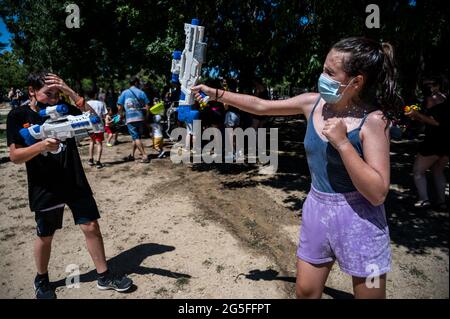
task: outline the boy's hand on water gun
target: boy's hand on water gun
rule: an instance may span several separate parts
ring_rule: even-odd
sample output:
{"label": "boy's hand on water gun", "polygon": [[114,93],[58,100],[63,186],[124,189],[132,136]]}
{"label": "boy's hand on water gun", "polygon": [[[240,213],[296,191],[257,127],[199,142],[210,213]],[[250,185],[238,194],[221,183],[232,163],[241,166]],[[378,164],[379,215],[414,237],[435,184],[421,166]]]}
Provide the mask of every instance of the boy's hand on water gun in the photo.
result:
{"label": "boy's hand on water gun", "polygon": [[59,148],[60,141],[56,139],[50,138],[46,138],[48,139],[45,139],[40,142],[41,146],[41,152],[56,152]]}
{"label": "boy's hand on water gun", "polygon": [[337,150],[341,145],[345,145],[348,140],[347,135],[347,127],[345,123],[342,119],[334,118],[326,120],[322,133]]}

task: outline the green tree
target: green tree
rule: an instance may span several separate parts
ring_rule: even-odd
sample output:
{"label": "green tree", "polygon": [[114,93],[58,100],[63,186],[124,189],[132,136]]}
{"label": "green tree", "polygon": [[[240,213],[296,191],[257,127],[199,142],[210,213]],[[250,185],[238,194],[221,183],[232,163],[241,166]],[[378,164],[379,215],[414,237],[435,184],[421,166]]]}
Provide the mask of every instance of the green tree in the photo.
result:
{"label": "green tree", "polygon": [[366,29],[366,6],[374,1],[264,0],[171,1],[167,0],[133,1],[117,0],[78,0],[81,17],[81,28],[68,30],[65,25],[67,1],[47,0],[0,0],[0,15],[4,20],[13,36],[12,46],[15,53],[28,68],[47,67],[80,85],[83,78],[90,78],[94,85],[108,83],[113,84],[129,75],[142,73],[152,82],[161,84],[161,77],[169,77],[171,50],[184,48],[184,35],[183,24],[196,16],[206,28],[206,40],[208,44],[207,59],[203,75],[208,76],[213,69],[218,76],[238,75],[242,83],[249,83],[254,76],[262,77],[269,85],[284,84],[313,89],[330,46],[341,38],[352,36],[368,36],[380,41],[390,41],[396,49],[402,94],[408,99],[415,99],[416,82],[426,73],[437,73],[448,74],[448,63],[445,56],[448,39],[448,9],[442,0],[418,0],[413,3],[407,0],[377,0],[381,13],[381,29]]}
{"label": "green tree", "polygon": [[0,95],[4,96],[8,91],[12,87],[20,88],[24,88],[26,84],[26,78],[27,72],[26,68],[16,56],[12,53],[7,51],[3,51],[0,55],[0,75],[1,73],[0,82]]}

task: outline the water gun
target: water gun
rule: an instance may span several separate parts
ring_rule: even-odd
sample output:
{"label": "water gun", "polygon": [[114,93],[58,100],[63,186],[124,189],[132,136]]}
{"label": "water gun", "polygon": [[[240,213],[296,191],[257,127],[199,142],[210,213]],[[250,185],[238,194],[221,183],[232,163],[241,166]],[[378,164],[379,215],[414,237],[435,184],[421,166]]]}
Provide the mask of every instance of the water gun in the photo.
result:
{"label": "water gun", "polygon": [[113,116],[112,119],[111,118],[113,124],[118,125],[121,121],[121,119],[120,114],[117,114]]}
{"label": "water gun", "polygon": [[[103,131],[103,125],[101,119],[96,115],[86,112],[81,115],[74,116],[72,115],[65,115],[68,113],[68,109],[67,105],[62,104],[49,107],[40,111],[39,114],[42,117],[50,117],[41,125],[26,125],[20,130],[20,134],[23,138],[26,145],[30,146],[41,140],[48,138],[53,138],[63,142],[70,138],[74,137],[78,139],[86,137],[91,133]],[[63,150],[65,146],[61,143],[58,150],[51,153],[57,154]],[[42,154],[47,156],[47,151]]]}
{"label": "water gun", "polygon": [[404,108],[404,112],[407,113],[408,113],[413,110],[415,111],[419,111],[422,109],[417,105],[414,104],[410,106],[405,106]]}
{"label": "water gun", "polygon": [[[204,27],[199,25],[199,19],[192,19],[191,23],[185,23],[184,26],[185,35],[186,35],[185,47],[183,51],[174,51],[172,55],[172,61],[171,70],[172,76],[171,83],[181,83],[181,90],[179,103],[177,108],[171,106],[167,112],[167,118],[170,119],[170,116],[173,112],[178,111],[178,120],[182,122],[191,123],[200,118],[199,111],[193,109],[195,98],[191,88],[197,84],[200,77],[202,64],[205,62],[206,52],[206,44],[203,40],[204,36]],[[208,96],[201,91],[202,100],[200,103],[200,108],[204,108],[207,104],[209,100]]]}

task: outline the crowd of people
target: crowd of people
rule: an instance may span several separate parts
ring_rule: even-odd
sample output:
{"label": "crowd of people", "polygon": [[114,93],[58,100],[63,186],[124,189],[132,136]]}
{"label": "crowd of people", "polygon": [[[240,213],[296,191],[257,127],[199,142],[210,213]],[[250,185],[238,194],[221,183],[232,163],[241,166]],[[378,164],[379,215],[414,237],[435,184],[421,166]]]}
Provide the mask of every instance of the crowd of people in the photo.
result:
{"label": "crowd of people", "polygon": [[[152,148],[158,153],[157,158],[167,157],[164,150],[164,139],[168,137],[166,127],[173,121],[172,128],[176,126],[186,126],[188,134],[184,151],[195,152],[191,149],[193,138],[192,124],[177,121],[177,112],[168,119],[166,115],[167,109],[172,106],[177,107],[180,94],[179,85],[174,84],[164,92],[160,94],[146,88],[137,77],[132,77],[129,81],[129,87],[120,92],[115,98],[112,90],[91,90],[86,93],[87,102],[104,122],[104,131],[91,134],[90,139],[88,164],[100,169],[104,167],[101,158],[104,140],[109,148],[119,143],[118,134],[130,134],[132,141],[132,147],[130,152],[123,160],[130,161],[136,161],[136,150],[138,154],[138,160],[142,163],[150,163],[150,158],[141,139],[151,137],[153,142]],[[211,100],[206,106],[202,107],[196,101],[194,108],[199,110],[202,129],[213,127],[225,132],[226,128],[252,128],[256,130],[264,126],[268,117],[251,114],[238,109],[230,105]],[[249,85],[238,87],[238,81],[234,79],[210,80],[211,85],[216,85],[231,92],[245,92],[262,98],[269,99],[268,91],[260,79],[254,79]],[[229,149],[234,151],[224,155],[226,160],[233,160],[244,154],[237,154],[232,136],[228,140],[234,145],[229,145]],[[229,135],[232,131],[227,131]]]}

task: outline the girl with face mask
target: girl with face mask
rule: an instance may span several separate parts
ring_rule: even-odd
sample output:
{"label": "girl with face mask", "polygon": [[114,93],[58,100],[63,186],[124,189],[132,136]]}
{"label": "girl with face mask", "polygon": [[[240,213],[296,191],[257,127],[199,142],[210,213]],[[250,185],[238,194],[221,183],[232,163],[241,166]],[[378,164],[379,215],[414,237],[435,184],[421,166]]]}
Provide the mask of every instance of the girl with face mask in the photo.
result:
{"label": "girl with face mask", "polygon": [[[391,259],[389,233],[383,204],[388,193],[390,180],[389,167],[389,123],[384,114],[395,106],[396,96],[395,71],[392,46],[386,43],[381,44],[370,39],[354,37],[341,40],[332,47],[325,60],[322,73],[318,80],[318,93],[306,93],[286,100],[270,101],[251,96],[218,90],[202,85],[193,87],[193,91],[202,91],[211,98],[257,115],[293,115],[302,114],[307,118],[308,124],[304,144],[312,179],[311,188],[302,210],[302,223],[300,231],[300,240],[297,252],[297,277],[296,290],[298,298],[321,298],[326,280],[333,265],[336,260],[342,271],[352,276],[355,298],[385,298],[386,273],[390,270]],[[365,284],[367,278],[375,278],[378,284],[375,288]]]}

